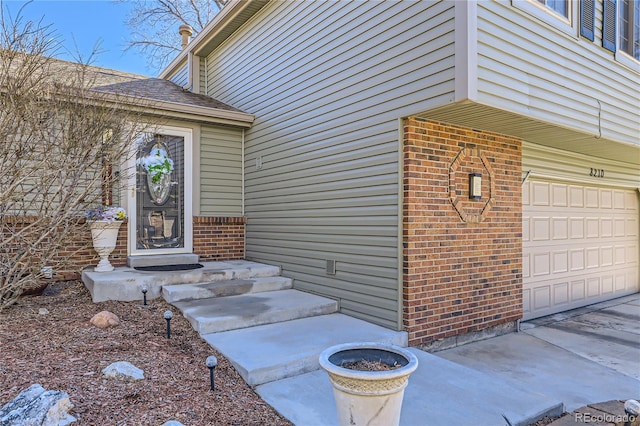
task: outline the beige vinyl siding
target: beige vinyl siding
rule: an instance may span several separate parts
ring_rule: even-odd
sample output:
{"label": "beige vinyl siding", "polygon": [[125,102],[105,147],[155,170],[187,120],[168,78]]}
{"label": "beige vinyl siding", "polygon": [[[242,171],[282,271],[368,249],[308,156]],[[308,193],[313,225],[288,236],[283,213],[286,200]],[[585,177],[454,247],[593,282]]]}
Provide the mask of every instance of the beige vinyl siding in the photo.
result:
{"label": "beige vinyl siding", "polygon": [[[392,328],[399,328],[398,238],[399,234],[399,118],[435,106],[445,105],[453,100],[454,33],[454,2],[273,2],[265,6],[257,15],[207,58],[208,95],[256,115],[256,123],[246,132],[245,171],[246,180],[247,258],[282,266],[284,275],[294,278],[296,288],[338,299],[342,312]],[[336,260],[336,275],[326,274],[326,260]],[[256,168],[256,161],[261,161],[262,169]]]}
{"label": "beige vinyl siding", "polygon": [[199,65],[198,75],[199,79],[199,89],[200,87],[199,93],[201,94],[205,94],[206,96],[206,62],[205,58],[200,58]]}
{"label": "beige vinyl siding", "polygon": [[184,65],[179,68],[175,73],[165,78],[182,87],[186,87],[189,83],[189,70],[188,63],[185,61]]}
{"label": "beige vinyl siding", "polygon": [[225,127],[203,126],[201,128],[200,159],[200,214],[204,216],[242,216],[242,130]]}
{"label": "beige vinyl siding", "polygon": [[478,2],[478,102],[563,127],[580,131],[624,143],[639,144],[637,119],[640,112],[637,95],[640,82],[640,75],[615,60],[612,54],[601,47],[602,9],[601,1],[597,1],[596,20],[596,41],[592,42],[584,38],[570,35],[529,14],[508,2]]}

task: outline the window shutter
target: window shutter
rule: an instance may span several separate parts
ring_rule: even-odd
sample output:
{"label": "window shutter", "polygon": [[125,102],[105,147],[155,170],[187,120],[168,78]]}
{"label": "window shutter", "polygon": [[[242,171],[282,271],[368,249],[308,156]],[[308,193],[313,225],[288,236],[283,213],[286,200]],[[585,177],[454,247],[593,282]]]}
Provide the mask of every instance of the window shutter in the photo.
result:
{"label": "window shutter", "polygon": [[616,50],[616,23],[617,19],[616,12],[616,0],[604,0],[603,25],[603,35],[602,39],[603,47],[613,52],[617,51]]}
{"label": "window shutter", "polygon": [[584,0],[580,2],[580,35],[594,42],[595,11],[595,0]]}

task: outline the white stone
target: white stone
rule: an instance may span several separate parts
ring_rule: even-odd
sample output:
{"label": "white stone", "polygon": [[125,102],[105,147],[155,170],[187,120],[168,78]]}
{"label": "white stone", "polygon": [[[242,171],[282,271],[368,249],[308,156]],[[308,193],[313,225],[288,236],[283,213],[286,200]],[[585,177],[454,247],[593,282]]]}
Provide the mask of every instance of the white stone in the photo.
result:
{"label": "white stone", "polygon": [[160,425],[163,426],[184,426],[183,424],[178,421],[174,420],[170,420]]}
{"label": "white stone", "polygon": [[121,362],[116,362],[103,369],[102,372],[105,377],[110,379],[137,380],[144,380],[144,371],[138,368],[132,364],[128,362],[124,361],[119,361]]}
{"label": "white stone", "polygon": [[45,308],[40,308],[39,310],[39,314],[41,315],[45,315],[49,314],[49,311]]}
{"label": "white stone", "polygon": [[20,392],[14,399],[0,409],[0,424],[4,426],[64,426],[76,421],[74,417],[68,414],[73,407],[66,392],[56,391],[47,391],[39,384],[35,384]]}

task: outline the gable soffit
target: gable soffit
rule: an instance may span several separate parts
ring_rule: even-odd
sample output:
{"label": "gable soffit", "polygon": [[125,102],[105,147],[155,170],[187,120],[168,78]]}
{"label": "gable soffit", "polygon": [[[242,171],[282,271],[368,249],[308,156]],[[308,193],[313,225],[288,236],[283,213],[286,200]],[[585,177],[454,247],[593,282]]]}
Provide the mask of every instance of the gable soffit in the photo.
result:
{"label": "gable soffit", "polygon": [[186,63],[187,57],[189,53],[203,57],[209,54],[250,19],[270,1],[268,0],[231,0],[227,4],[205,28],[190,42],[186,49],[179,53],[175,59],[161,72],[160,77],[165,78],[170,75]]}

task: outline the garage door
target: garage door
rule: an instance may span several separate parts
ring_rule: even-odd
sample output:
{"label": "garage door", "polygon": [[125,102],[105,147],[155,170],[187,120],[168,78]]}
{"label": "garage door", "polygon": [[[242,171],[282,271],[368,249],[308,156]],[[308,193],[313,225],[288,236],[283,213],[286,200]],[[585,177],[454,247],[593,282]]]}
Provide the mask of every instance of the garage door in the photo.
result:
{"label": "garage door", "polygon": [[579,307],[639,291],[638,271],[639,259],[639,206],[637,190],[601,187],[558,181],[531,178],[523,185],[523,303],[524,319],[530,319]]}

